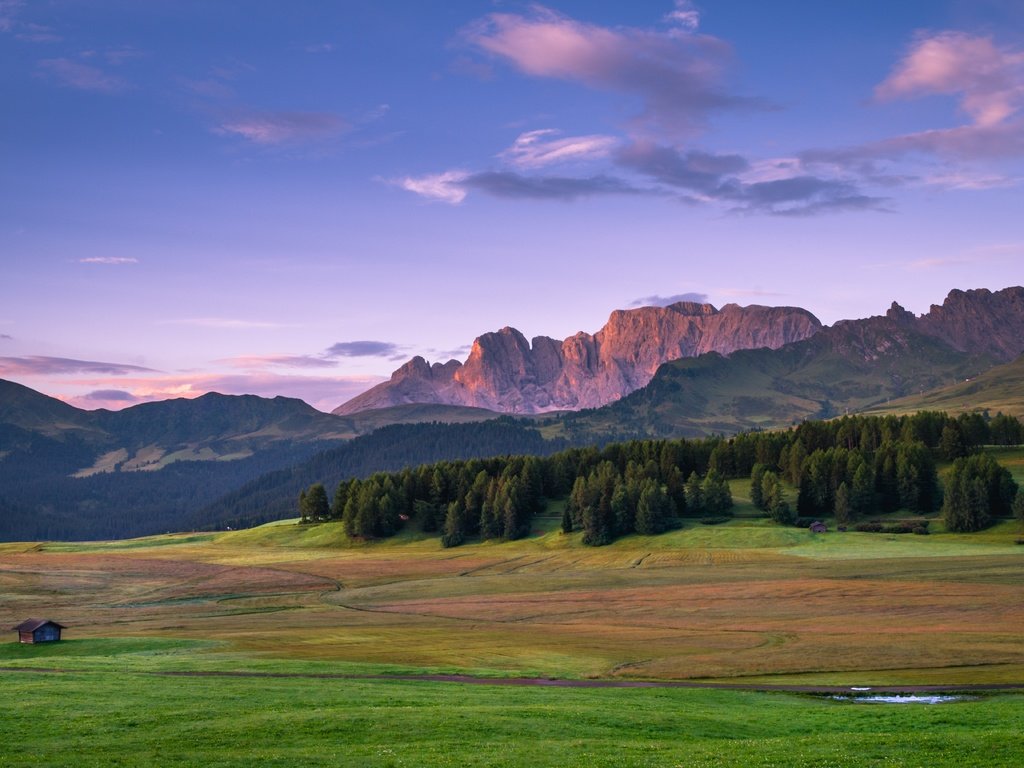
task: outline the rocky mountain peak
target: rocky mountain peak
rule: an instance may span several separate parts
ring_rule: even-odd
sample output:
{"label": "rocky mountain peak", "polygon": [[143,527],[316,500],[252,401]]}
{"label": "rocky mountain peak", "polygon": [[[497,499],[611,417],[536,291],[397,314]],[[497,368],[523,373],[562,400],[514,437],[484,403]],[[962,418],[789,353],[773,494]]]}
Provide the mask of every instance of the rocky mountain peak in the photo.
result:
{"label": "rocky mountain peak", "polygon": [[613,311],[604,327],[595,334],[581,332],[561,341],[540,335],[529,342],[520,331],[510,326],[478,336],[464,364],[454,361],[439,367],[417,357],[405,364],[386,382],[340,406],[334,413],[343,415],[369,409],[409,403],[465,405],[512,413],[529,413],[599,407],[646,385],[663,362],[713,351],[727,355],[739,349],[779,346],[814,335],[822,326],[812,314],[800,308],[727,305],[720,310],[709,304],[679,302],[665,307],[645,307]]}

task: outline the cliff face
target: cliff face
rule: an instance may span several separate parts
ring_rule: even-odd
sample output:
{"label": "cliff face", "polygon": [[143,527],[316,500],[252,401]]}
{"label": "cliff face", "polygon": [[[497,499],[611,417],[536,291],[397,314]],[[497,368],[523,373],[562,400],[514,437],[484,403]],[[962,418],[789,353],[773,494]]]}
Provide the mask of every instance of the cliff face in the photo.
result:
{"label": "cliff face", "polygon": [[918,320],[919,330],[940,339],[959,351],[990,354],[997,360],[1008,363],[1024,351],[1024,287],[1017,286],[994,292],[985,289],[951,291],[942,305],[932,305],[929,312]]}
{"label": "cliff face", "polygon": [[800,308],[727,305],[720,310],[710,305],[682,302],[667,306],[614,311],[605,326],[595,334],[579,333],[562,341],[540,336],[530,342],[517,330],[509,327],[477,337],[466,363],[429,364],[420,356],[405,364],[387,381],[340,406],[334,413],[341,415],[406,403],[434,403],[472,406],[510,413],[529,413],[599,407],[646,385],[663,362],[713,351],[726,355],[737,350],[764,347],[776,348],[814,335],[822,326],[812,314]]}

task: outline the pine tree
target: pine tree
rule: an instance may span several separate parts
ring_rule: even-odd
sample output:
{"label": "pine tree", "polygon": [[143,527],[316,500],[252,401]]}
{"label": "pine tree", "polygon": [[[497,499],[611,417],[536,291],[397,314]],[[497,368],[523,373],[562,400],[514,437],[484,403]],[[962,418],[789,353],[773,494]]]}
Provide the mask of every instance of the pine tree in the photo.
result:
{"label": "pine tree", "polygon": [[757,509],[765,509],[765,503],[762,484],[765,472],[767,471],[767,467],[761,463],[755,463],[751,472],[750,500]]}
{"label": "pine tree", "polygon": [[709,469],[701,486],[705,515],[718,516],[728,513],[733,505],[733,501],[727,481],[715,469]]}
{"label": "pine tree", "polygon": [[315,483],[307,490],[304,501],[306,509],[304,517],[310,522],[321,522],[327,520],[330,515],[330,509],[325,488],[322,483]]}
{"label": "pine tree", "polygon": [[836,524],[842,526],[848,525],[852,521],[850,496],[850,492],[847,483],[842,482],[836,492],[834,513]]}
{"label": "pine tree", "polygon": [[698,517],[703,515],[705,509],[701,479],[695,471],[690,474],[685,486],[686,510],[689,515]]}
{"label": "pine tree", "polygon": [[635,527],[637,534],[652,535],[662,533],[667,529],[669,516],[671,518],[671,500],[656,480],[646,480],[641,488],[639,499],[637,505]]}

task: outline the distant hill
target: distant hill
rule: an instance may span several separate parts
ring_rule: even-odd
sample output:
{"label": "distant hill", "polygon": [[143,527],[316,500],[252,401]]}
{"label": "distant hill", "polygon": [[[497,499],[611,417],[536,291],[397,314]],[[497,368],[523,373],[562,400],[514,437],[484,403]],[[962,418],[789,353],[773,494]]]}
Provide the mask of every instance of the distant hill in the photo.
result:
{"label": "distant hill", "polygon": [[[413,405],[340,417],[320,412],[300,400],[282,397],[232,396],[210,393],[194,399],[179,399],[143,404],[117,411],[79,409],[14,382],[0,380],[0,540],[105,538],[147,534],[195,526],[195,511],[266,473],[304,462],[312,455],[392,423],[471,422],[497,418],[495,412],[449,406]],[[403,455],[398,445],[387,455]]]}
{"label": "distant hill", "polygon": [[1024,419],[1024,355],[1009,363],[995,367],[976,376],[950,385],[895,400],[866,410],[868,414],[912,413],[924,410],[944,411],[953,414],[979,412],[988,412],[991,416],[1000,412]]}
{"label": "distant hill", "polygon": [[539,431],[525,421],[504,417],[479,423],[449,424],[399,424],[387,426],[345,444],[317,454],[301,464],[263,476],[213,502],[188,519],[188,528],[218,528],[226,526],[248,526],[297,514],[297,498],[301,490],[316,482],[325,483],[331,494],[340,481],[353,477],[364,477],[379,471],[394,471],[440,461],[508,455],[548,455],[569,446],[565,440],[545,440]]}

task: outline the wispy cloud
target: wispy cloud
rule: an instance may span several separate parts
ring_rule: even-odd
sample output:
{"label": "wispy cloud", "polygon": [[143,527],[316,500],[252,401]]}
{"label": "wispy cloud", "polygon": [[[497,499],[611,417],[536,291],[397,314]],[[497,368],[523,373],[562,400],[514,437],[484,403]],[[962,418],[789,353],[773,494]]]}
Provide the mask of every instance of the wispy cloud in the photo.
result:
{"label": "wispy cloud", "polygon": [[[50,43],[59,42],[63,40],[62,36],[56,33],[54,29],[50,27],[33,23],[26,23],[21,26],[21,30],[15,35],[17,39],[28,42],[39,43]],[[0,19],[0,24],[2,24],[2,19]]]}
{"label": "wispy cloud", "polygon": [[88,264],[118,265],[131,264],[136,264],[139,260],[133,257],[114,257],[108,256],[106,257],[90,257],[79,259],[79,263]]}
{"label": "wispy cloud", "polygon": [[306,53],[315,54],[331,53],[336,50],[336,46],[332,43],[328,42],[323,42],[321,43],[314,43],[304,46],[303,49]]}
{"label": "wispy cloud", "polygon": [[392,342],[365,340],[360,341],[338,342],[330,347],[324,352],[324,356],[329,358],[346,357],[379,357],[392,358],[404,354],[404,347]]}
{"label": "wispy cloud", "polygon": [[650,194],[651,190],[640,189],[622,179],[606,175],[598,175],[584,178],[557,176],[528,176],[510,172],[491,171],[468,175],[461,183],[462,188],[478,190],[495,197],[514,199],[555,200],[571,201],[579,198],[601,195],[623,195]]}
{"label": "wispy cloud", "polygon": [[0,334],[0,340],[13,340],[12,336],[8,334]]}
{"label": "wispy cloud", "polygon": [[713,197],[723,196],[722,189],[726,179],[747,169],[750,163],[739,155],[716,155],[697,151],[681,152],[671,147],[648,142],[637,142],[621,150],[616,159],[621,166],[640,173],[662,183]]}
{"label": "wispy cloud", "polygon": [[632,123],[633,129],[644,134],[678,137],[702,126],[709,112],[727,108],[764,106],[726,93],[722,85],[724,70],[731,56],[731,46],[712,36],[692,33],[700,19],[689,3],[681,3],[666,19],[672,24],[668,30],[636,28],[609,28],[576,20],[536,4],[528,14],[492,13],[465,28],[462,37],[470,46],[505,61],[527,75],[576,82],[593,89],[640,97],[645,107]]}
{"label": "wispy cloud", "polygon": [[335,368],[338,362],[326,358],[312,355],[301,355],[273,354],[271,355],[257,355],[237,356],[219,361],[234,367],[246,369],[262,369],[270,367],[303,368]]}
{"label": "wispy cloud", "polygon": [[680,302],[687,302],[703,304],[708,302],[708,295],[703,293],[691,292],[667,296],[653,295],[639,298],[632,301],[629,306],[635,307],[648,306],[665,307]]}
{"label": "wispy cloud", "polygon": [[557,138],[561,132],[555,129],[540,129],[521,134],[510,147],[500,153],[499,157],[515,167],[523,169],[535,169],[558,163],[593,160],[607,157],[621,141],[616,137],[604,135],[591,135]]}
{"label": "wispy cloud", "polygon": [[697,201],[718,203],[737,213],[754,213],[784,216],[808,216],[823,213],[856,210],[884,210],[885,198],[864,194],[854,179],[817,176],[803,172],[802,166],[780,163],[770,175],[762,164],[750,176],[751,162],[736,154],[719,155],[695,151],[683,153],[671,147],[647,142],[638,142],[618,152],[617,161],[621,166],[691,195]]}
{"label": "wispy cloud", "polygon": [[318,112],[252,112],[231,116],[223,119],[213,130],[216,134],[238,137],[256,145],[269,146],[332,139],[346,132],[351,126],[347,121],[335,114]]}
{"label": "wispy cloud", "polygon": [[92,374],[102,374],[118,376],[155,371],[146,367],[116,363],[80,360],[68,358],[41,356],[26,356],[24,357],[0,357],[0,375],[26,375],[30,376],[49,375]]}
{"label": "wispy cloud", "polygon": [[437,174],[430,174],[418,177],[409,176],[395,180],[392,183],[408,191],[430,200],[438,201],[456,205],[464,201],[467,193],[462,184],[470,174],[463,171],[453,170]]}
{"label": "wispy cloud", "polygon": [[695,7],[691,0],[675,0],[675,9],[665,16],[665,20],[671,24],[675,25],[687,32],[693,32],[699,27],[700,19],[699,11]]}
{"label": "wispy cloud", "polygon": [[[995,162],[1024,155],[1024,49],[999,46],[992,37],[947,30],[918,34],[887,78],[875,88],[875,97],[880,103],[930,96],[954,97],[967,122],[953,127],[934,128],[895,136],[851,147],[808,151],[800,156],[809,164],[833,163],[850,169],[867,168],[871,174],[872,164],[937,158],[956,163]],[[1020,183],[999,169],[984,171],[962,166],[913,174],[907,181],[956,189],[984,189]]]}
{"label": "wispy cloud", "polygon": [[0,32],[11,32],[15,27],[18,13],[24,4],[23,0],[0,0]]}
{"label": "wispy cloud", "polygon": [[56,80],[61,85],[80,90],[107,93],[114,93],[124,91],[130,87],[126,80],[118,76],[107,73],[97,67],[67,58],[55,58],[41,60],[38,65],[39,70]]}

